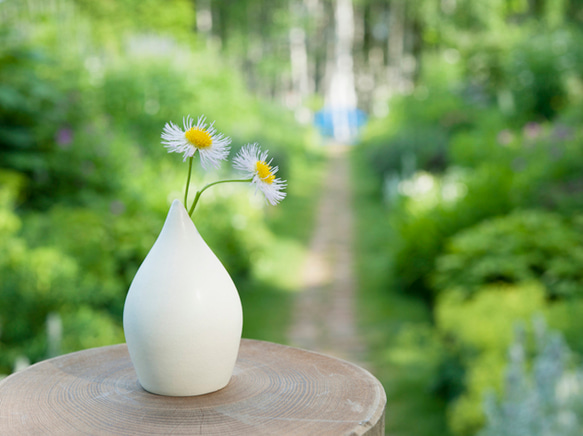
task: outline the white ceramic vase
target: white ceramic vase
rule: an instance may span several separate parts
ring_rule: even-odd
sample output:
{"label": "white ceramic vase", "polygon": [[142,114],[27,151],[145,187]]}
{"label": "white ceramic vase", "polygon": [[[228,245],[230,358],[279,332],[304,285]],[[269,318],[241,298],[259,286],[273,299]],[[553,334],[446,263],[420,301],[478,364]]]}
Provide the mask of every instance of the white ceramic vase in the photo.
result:
{"label": "white ceramic vase", "polygon": [[152,393],[171,396],[187,396],[200,395],[219,390],[227,385],[232,375],[240,343],[242,327],[242,309],[240,299],[233,281],[220,261],[203,240],[181,202],[176,199],[171,206],[161,233],[133,279],[125,303],[123,317],[124,332],[130,355],[140,383],[144,389]]}

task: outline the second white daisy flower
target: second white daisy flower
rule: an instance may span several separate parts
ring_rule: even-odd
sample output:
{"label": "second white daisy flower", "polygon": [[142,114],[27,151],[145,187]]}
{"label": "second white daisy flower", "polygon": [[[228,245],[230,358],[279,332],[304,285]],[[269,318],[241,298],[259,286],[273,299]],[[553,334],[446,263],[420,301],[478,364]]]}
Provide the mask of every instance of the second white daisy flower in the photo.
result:
{"label": "second white daisy flower", "polygon": [[287,194],[283,191],[286,186],[286,181],[275,177],[278,170],[278,166],[271,166],[271,160],[267,163],[268,151],[262,152],[257,143],[253,144],[248,144],[242,147],[233,160],[233,167],[244,172],[246,176],[250,178],[253,185],[264,194],[266,199],[270,204],[275,205],[281,201]]}
{"label": "second white daisy flower", "polygon": [[188,158],[193,156],[198,150],[202,167],[206,170],[211,166],[216,168],[220,166],[221,160],[227,159],[229,152],[229,146],[231,139],[216,131],[213,121],[207,128],[206,117],[200,116],[195,124],[194,119],[189,116],[183,118],[183,129],[171,122],[166,123],[161,136],[165,145],[169,152],[174,152],[183,153],[184,161]]}

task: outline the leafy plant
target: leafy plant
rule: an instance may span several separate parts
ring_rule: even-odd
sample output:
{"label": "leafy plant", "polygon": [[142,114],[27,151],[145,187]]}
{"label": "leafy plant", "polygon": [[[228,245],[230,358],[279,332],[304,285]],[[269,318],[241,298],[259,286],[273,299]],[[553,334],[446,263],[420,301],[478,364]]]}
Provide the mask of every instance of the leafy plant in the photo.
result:
{"label": "leafy plant", "polygon": [[485,427],[477,436],[541,436],[550,435],[573,436],[583,433],[583,367],[570,368],[571,352],[559,333],[547,330],[542,319],[538,319],[535,323],[536,354],[532,360],[531,370],[529,370],[528,346],[524,331],[518,330],[514,341],[509,350],[509,361],[504,384],[504,393],[499,399],[493,394],[488,395],[484,403],[484,409],[487,419]]}
{"label": "leafy plant", "polygon": [[449,241],[443,254],[437,260],[433,283],[438,293],[450,289],[457,289],[469,298],[485,285],[500,283],[515,284],[539,279],[544,285],[549,299],[581,296],[583,287],[583,240],[579,232],[575,231],[561,216],[548,212],[532,210],[528,211],[517,211],[507,216],[490,219],[459,233]]}
{"label": "leafy plant", "polygon": [[447,161],[447,135],[443,128],[427,127],[425,128],[405,129],[388,138],[377,138],[369,140],[363,147],[371,168],[381,179],[391,173],[407,176],[417,169],[422,169],[432,171],[442,171]]}
{"label": "leafy plant", "polygon": [[504,366],[505,351],[511,342],[513,325],[520,320],[526,321],[536,313],[543,311],[545,307],[544,290],[539,283],[533,282],[512,286],[492,286],[481,288],[472,299],[467,299],[462,291],[449,291],[439,295],[435,309],[436,326],[447,346],[439,378],[442,384],[442,390],[457,392],[457,396],[449,399],[447,416],[450,429],[457,435],[472,435],[483,425],[484,417],[481,408],[483,394],[488,387],[499,389],[499,382]]}
{"label": "leafy plant", "polygon": [[484,165],[460,181],[466,189],[465,195],[452,202],[439,198],[435,205],[416,212],[409,211],[407,207],[410,200],[405,200],[399,208],[393,210],[391,223],[394,227],[396,237],[392,244],[392,250],[394,254],[393,274],[402,290],[420,296],[429,301],[433,299],[434,293],[431,287],[430,276],[435,267],[435,261],[445,248],[447,239],[460,231],[490,217],[504,214],[511,210],[513,205],[512,196],[513,173],[510,169],[492,165]]}
{"label": "leafy plant", "polygon": [[[277,161],[283,160],[279,173],[293,185],[286,211],[266,212],[261,201],[239,195],[244,186],[223,186],[205,194],[205,215],[196,216],[198,229],[239,284],[244,306],[254,319],[246,324],[249,337],[282,339],[290,305],[282,287],[265,285],[265,276],[295,277],[292,265],[298,267],[314,207],[313,194],[318,181],[318,158],[311,129],[299,127],[292,116],[273,103],[258,100],[248,92],[241,77],[212,51],[192,43],[193,6],[184,0],[168,7],[158,0],[110,5],[68,0],[49,5],[36,1],[2,5],[0,22],[0,248],[0,373],[11,373],[16,360],[33,362],[64,352],[122,342],[121,315],[128,284],[158,235],[171,198],[181,198],[186,169],[180,159],[170,163],[158,139],[166,120],[197,111],[220,116],[240,144],[260,139]],[[201,187],[226,174],[220,172],[211,176],[193,175],[192,181]],[[293,247],[295,259],[287,259],[286,247]],[[268,306],[273,318],[261,316]],[[119,15],[112,21],[107,8]],[[277,255],[270,248],[277,244]]]}

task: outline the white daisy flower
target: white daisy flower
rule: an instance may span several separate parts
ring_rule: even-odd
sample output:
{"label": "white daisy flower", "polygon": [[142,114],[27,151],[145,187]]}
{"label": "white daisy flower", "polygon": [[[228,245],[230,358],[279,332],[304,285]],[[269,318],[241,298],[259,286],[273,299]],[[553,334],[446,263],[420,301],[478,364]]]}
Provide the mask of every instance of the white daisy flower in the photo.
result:
{"label": "white daisy flower", "polygon": [[264,194],[266,199],[270,204],[275,205],[283,199],[287,194],[283,191],[287,185],[285,181],[275,177],[278,170],[278,166],[271,166],[271,160],[267,162],[268,151],[262,152],[257,143],[253,144],[248,144],[241,148],[233,160],[233,167],[242,171],[251,179],[251,183]]}
{"label": "white daisy flower", "polygon": [[218,133],[214,127],[214,121],[207,127],[205,116],[200,116],[195,124],[193,119],[188,115],[183,121],[183,129],[171,122],[166,123],[161,136],[165,145],[169,152],[183,153],[184,157],[184,161],[195,154],[198,149],[202,167],[206,170],[211,166],[216,168],[220,166],[220,161],[226,159],[229,153],[229,145],[231,141],[230,137],[225,137],[222,133]]}

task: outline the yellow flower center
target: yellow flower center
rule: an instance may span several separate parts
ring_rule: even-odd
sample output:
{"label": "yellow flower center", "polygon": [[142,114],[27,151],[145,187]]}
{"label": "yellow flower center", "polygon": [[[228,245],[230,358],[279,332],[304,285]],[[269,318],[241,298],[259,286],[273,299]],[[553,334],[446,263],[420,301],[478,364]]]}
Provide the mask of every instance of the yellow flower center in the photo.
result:
{"label": "yellow flower center", "polygon": [[264,182],[268,184],[272,184],[275,179],[275,176],[271,173],[271,168],[268,164],[263,161],[257,161],[256,166],[256,170],[258,175]]}
{"label": "yellow flower center", "polygon": [[194,127],[186,131],[185,134],[186,139],[195,147],[199,149],[211,147],[212,143],[212,139],[210,134],[205,130]]}

